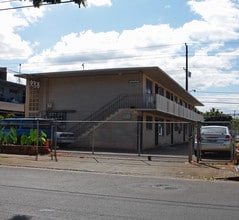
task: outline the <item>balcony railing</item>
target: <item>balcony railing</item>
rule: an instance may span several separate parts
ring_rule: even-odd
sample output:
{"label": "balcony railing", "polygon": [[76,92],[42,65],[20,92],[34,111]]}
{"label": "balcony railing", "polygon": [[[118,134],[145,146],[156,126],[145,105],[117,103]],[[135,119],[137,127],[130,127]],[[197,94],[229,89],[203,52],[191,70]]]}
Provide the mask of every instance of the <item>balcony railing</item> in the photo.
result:
{"label": "balcony railing", "polygon": [[194,111],[187,108],[167,98],[158,94],[146,94],[142,95],[129,95],[125,96],[125,98],[121,100],[122,102],[121,108],[126,107],[136,108],[151,109],[169,114],[186,119],[194,121],[203,121],[203,116],[199,114]]}
{"label": "balcony railing", "polygon": [[203,121],[203,116],[172,101],[158,94],[138,94],[132,95],[120,95],[115,98],[108,103],[103,106],[99,109],[88,116],[82,121],[92,121],[92,123],[80,123],[68,129],[73,132],[81,134],[89,130],[92,126],[97,124],[99,120],[100,121],[106,120],[108,117],[116,112],[120,109],[127,108],[133,108],[143,110],[153,110],[166,113],[174,116],[193,121]]}
{"label": "balcony railing", "polygon": [[173,115],[190,120],[195,121],[203,121],[203,116],[197,113],[196,112],[185,107],[160,95],[156,94],[156,98],[155,96],[156,102],[156,110]]}
{"label": "balcony railing", "polygon": [[24,104],[13,103],[9,102],[0,101],[0,106],[2,110],[11,111],[24,112]]}

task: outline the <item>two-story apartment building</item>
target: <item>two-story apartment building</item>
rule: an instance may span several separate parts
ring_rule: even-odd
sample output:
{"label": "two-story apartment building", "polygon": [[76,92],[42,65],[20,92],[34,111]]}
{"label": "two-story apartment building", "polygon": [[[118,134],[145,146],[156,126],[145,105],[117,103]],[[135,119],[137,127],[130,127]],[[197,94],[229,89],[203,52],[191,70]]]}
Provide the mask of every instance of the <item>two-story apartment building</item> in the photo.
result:
{"label": "two-story apartment building", "polygon": [[7,80],[7,69],[1,66],[0,71],[0,115],[1,115],[5,116],[10,114],[21,117],[24,117],[24,113],[25,93],[25,85],[20,84],[8,81]]}
{"label": "two-story apartment building", "polygon": [[54,118],[65,121],[75,123],[66,123],[65,130],[74,131],[77,137],[77,142],[73,145],[83,147],[92,145],[92,131],[94,131],[94,147],[114,148],[127,149],[133,150],[138,148],[143,149],[154,148],[158,146],[172,144],[187,142],[191,124],[203,120],[202,116],[194,111],[196,106],[201,106],[202,104],[163,71],[157,67],[136,67],[134,68],[122,68],[58,72],[54,72],[19,75],[27,80],[26,89],[26,98],[25,117],[39,117]]}

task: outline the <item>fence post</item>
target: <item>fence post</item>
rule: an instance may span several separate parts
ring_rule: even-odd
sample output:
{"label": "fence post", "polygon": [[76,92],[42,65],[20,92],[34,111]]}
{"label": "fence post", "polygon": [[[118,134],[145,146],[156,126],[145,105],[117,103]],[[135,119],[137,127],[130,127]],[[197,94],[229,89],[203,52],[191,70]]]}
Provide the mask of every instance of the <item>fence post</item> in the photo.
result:
{"label": "fence post", "polygon": [[95,137],[94,132],[95,134],[95,130],[93,127],[92,136],[92,154],[94,154],[95,148],[94,150],[95,146]]}
{"label": "fence post", "polygon": [[56,148],[57,144],[57,140],[56,131],[57,131],[56,126],[56,121],[54,121],[56,120],[52,121],[51,126],[51,160],[53,160],[53,155],[55,158],[56,163],[58,161],[57,156]]}
{"label": "fence post", "polygon": [[38,159],[38,155],[39,151],[38,153],[39,138],[39,121],[37,118],[37,131],[36,144],[36,156],[35,160],[37,161]]}
{"label": "fence post", "polygon": [[201,127],[199,121],[197,124],[197,150],[196,148],[197,156],[197,162],[198,164],[201,159],[201,151],[200,147],[201,143],[200,144],[201,140],[201,136],[199,135],[201,135],[200,131]]}
{"label": "fence post", "polygon": [[57,134],[56,136],[57,128],[57,121],[55,121],[54,124],[54,140],[55,138],[54,143],[55,143],[54,146],[54,153],[55,161],[57,162],[58,161],[57,156],[56,147],[57,149]]}
{"label": "fence post", "polygon": [[235,161],[235,137],[232,137],[234,138],[230,141],[232,142],[231,145],[230,161],[233,162]]}
{"label": "fence post", "polygon": [[137,121],[137,146],[138,156],[142,155],[141,154],[142,142],[142,116],[138,116]]}
{"label": "fence post", "polygon": [[50,143],[50,150],[51,156],[51,160],[53,160],[53,153],[54,139],[54,126],[53,128],[54,124],[52,123],[54,123],[52,120],[50,124],[51,128]]}
{"label": "fence post", "polygon": [[188,148],[188,153],[189,151],[188,158],[188,162],[191,163],[192,159],[192,140],[193,140],[192,136],[189,137]]}

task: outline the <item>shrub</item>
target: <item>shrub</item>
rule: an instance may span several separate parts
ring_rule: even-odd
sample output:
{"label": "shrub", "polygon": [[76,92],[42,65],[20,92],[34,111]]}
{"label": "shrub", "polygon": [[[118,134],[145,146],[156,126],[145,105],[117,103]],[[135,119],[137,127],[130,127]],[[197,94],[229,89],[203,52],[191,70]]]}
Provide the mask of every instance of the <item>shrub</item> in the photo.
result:
{"label": "shrub", "polygon": [[17,143],[18,139],[16,129],[13,127],[10,128],[9,139],[10,143],[15,144]]}

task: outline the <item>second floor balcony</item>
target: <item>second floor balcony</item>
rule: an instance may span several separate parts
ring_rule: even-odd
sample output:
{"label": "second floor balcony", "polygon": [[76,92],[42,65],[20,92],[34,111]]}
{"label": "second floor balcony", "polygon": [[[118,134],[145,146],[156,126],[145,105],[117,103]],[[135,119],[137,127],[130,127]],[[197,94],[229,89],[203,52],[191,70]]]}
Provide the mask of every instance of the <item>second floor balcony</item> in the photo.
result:
{"label": "second floor balcony", "polygon": [[203,121],[203,116],[190,109],[183,106],[178,103],[158,94],[145,94],[143,95],[128,95],[124,97],[123,102],[125,105],[125,107],[129,107],[134,108],[145,110],[154,110],[168,114],[185,119],[192,121]]}

